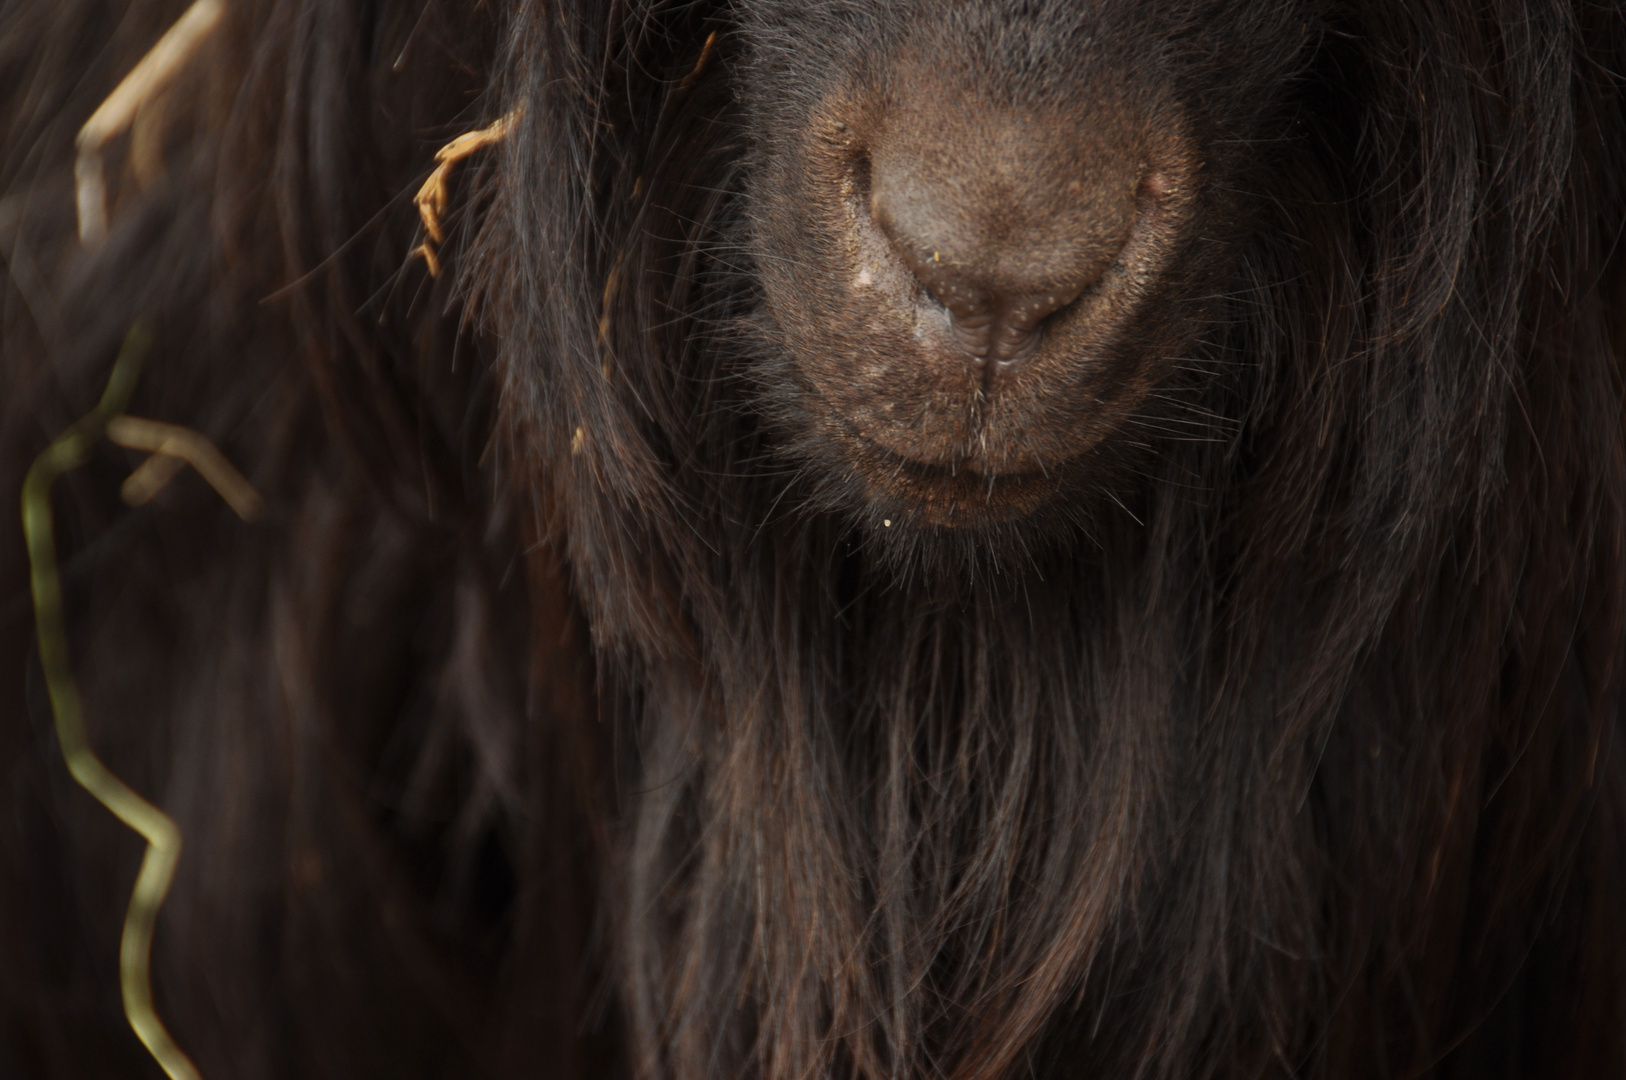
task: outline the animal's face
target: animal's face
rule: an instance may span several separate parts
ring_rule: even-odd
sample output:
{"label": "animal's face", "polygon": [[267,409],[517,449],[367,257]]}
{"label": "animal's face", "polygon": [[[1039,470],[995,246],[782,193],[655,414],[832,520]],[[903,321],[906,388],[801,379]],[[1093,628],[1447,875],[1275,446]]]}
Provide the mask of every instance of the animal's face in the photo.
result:
{"label": "animal's face", "polygon": [[872,522],[963,529],[1024,518],[1107,468],[1114,442],[1201,339],[1243,221],[1233,191],[1246,184],[1249,156],[1238,151],[1281,123],[1275,104],[1309,29],[1288,5],[1067,0],[1018,3],[875,0],[860,4],[759,4],[747,6],[749,123],[756,145],[748,203],[755,259],[779,362],[771,389],[799,453],[842,482],[841,491]]}

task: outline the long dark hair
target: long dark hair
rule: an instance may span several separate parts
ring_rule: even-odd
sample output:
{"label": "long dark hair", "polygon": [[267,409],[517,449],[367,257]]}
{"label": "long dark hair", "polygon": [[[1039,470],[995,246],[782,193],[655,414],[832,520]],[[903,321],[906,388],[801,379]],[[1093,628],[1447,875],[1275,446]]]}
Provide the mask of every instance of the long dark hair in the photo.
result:
{"label": "long dark hair", "polygon": [[[538,1061],[597,1075],[605,988],[585,963],[599,929],[592,897],[604,822],[593,672],[581,624],[536,511],[491,433],[496,396],[487,342],[451,309],[450,279],[433,280],[404,257],[419,228],[410,199],[437,146],[483,118],[502,14],[436,4],[230,3],[224,24],[164,99],[157,169],[142,183],[134,167],[141,131],[109,148],[112,232],[98,250],[83,250],[75,237],[70,168],[76,127],[187,6],[161,2],[12,5],[3,35],[6,293],[3,504],[13,508],[26,462],[96,397],[124,328],[142,318],[157,334],[131,413],[188,425],[211,437],[269,500],[267,520],[244,527],[191,475],[140,511],[120,507],[116,485],[135,460],[113,448],[59,485],[58,517],[75,664],[93,742],[114,769],[176,818],[186,839],[177,882],[158,926],[154,963],[158,1010],[206,1077],[528,1075]],[[30,646],[32,627],[15,515],[0,534],[4,728],[7,817],[0,924],[7,1014],[3,1052],[21,1075],[152,1074],[120,1011],[116,965],[119,922],[142,845],[66,779]]]}
{"label": "long dark hair", "polygon": [[[117,507],[122,455],[110,450],[60,496],[76,660],[98,749],[181,822],[188,846],[155,953],[160,1008],[206,1076],[634,1073],[653,1076],[1331,1075],[1598,1075],[1623,1068],[1622,754],[1616,752],[1623,593],[1620,271],[1623,18],[1578,3],[1306,2],[1252,56],[1211,56],[1191,33],[1185,91],[1219,100],[1208,182],[1222,192],[1223,288],[1166,318],[1202,320],[1201,344],[1132,424],[1102,505],[1046,531],[880,547],[851,523],[841,478],[799,453],[784,334],[754,285],[753,168],[860,5],[595,3],[380,6],[355,0],[237,3],[219,39],[170,96],[161,176],[123,179],[106,245],[82,252],[72,238],[72,131],[183,6],[167,1],[20,9],[3,55],[6,396],[0,495],[10,501],[31,454],[93,402],[118,339],[137,316],[159,325],[158,347],[132,410],[210,434],[269,498],[270,523],[248,530],[186,479],[148,511]],[[143,1062],[121,1025],[112,970],[120,902],[140,848],[64,779],[31,660],[19,535],[0,530],[0,693],[27,717],[0,741],[15,824],[0,841],[6,1044],[22,1070],[48,1076]],[[506,114],[512,133],[458,172],[441,277],[407,258],[420,230],[409,198],[441,142]],[[1180,27],[1247,4],[1159,6]],[[1253,136],[1229,145],[1223,107]]]}

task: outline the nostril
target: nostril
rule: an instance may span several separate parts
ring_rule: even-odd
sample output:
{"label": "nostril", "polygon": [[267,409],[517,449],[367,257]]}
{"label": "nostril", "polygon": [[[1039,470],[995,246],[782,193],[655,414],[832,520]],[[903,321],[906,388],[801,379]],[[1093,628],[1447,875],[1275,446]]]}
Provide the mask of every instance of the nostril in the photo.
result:
{"label": "nostril", "polygon": [[1093,280],[1094,275],[1078,274],[1073,281],[1050,283],[1024,291],[1015,289],[974,265],[967,266],[943,257],[939,250],[924,258],[916,247],[893,237],[894,248],[922,286],[948,313],[957,343],[977,361],[992,360],[1010,363],[1026,359],[1036,348],[1045,319],[1073,303]]}
{"label": "nostril", "polygon": [[870,201],[872,196],[872,163],[868,151],[861,149],[854,151],[849,146],[849,156],[847,162],[846,180],[849,194],[856,197],[859,202],[866,203]]}

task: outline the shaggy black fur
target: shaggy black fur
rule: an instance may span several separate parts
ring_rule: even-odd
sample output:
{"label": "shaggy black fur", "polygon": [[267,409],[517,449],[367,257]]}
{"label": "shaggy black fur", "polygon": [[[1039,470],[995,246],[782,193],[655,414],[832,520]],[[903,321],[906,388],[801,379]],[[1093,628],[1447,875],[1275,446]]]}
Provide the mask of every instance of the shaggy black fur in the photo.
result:
{"label": "shaggy black fur", "polygon": [[[0,239],[5,261],[0,506],[14,506],[28,460],[94,401],[119,340],[137,317],[160,330],[132,411],[210,434],[270,500],[269,522],[244,527],[189,475],[143,511],[117,504],[128,454],[109,448],[57,495],[75,656],[94,742],[113,767],[177,818],[188,844],[154,952],[159,1008],[207,1078],[512,1076],[801,1077],[1598,1077],[1626,1073],[1626,759],[1617,743],[1626,577],[1620,235],[1626,215],[1626,11],[1580,0],[740,0],[736,2],[244,0],[146,129],[165,165],[141,184],[121,142],[108,243],[84,252],[72,236],[72,133],[184,6],[179,0],[11,0],[0,8]],[[1114,362],[1136,366],[1139,394],[1032,505],[950,521],[831,433],[823,333],[850,344],[825,257],[797,222],[820,197],[797,148],[847,86],[882,84],[922,48],[991,94],[1105,110],[1152,100],[1181,118],[1201,166],[1188,248]],[[141,848],[66,778],[32,652],[21,532],[0,527],[0,1075],[155,1075],[118,1011],[117,926]],[[410,198],[441,142],[522,106],[513,135],[459,170],[443,277],[406,258],[420,236]]]}

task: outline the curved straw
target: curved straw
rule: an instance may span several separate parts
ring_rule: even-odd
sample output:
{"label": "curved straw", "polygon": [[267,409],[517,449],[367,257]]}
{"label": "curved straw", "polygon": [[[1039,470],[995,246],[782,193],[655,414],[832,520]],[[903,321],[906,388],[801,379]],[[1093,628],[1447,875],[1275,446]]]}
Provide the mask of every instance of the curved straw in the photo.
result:
{"label": "curved straw", "polygon": [[264,512],[264,502],[260,495],[207,438],[184,427],[125,415],[116,415],[107,422],[106,435],[113,442],[126,448],[145,451],[153,455],[127,479],[120,491],[126,503],[136,507],[151,499],[183,465],[189,464],[215,489],[243,521],[254,521]]}
{"label": "curved straw", "polygon": [[426,236],[425,240],[408,254],[409,261],[413,256],[422,256],[431,276],[438,277],[441,267],[436,246],[445,240],[441,220],[449,198],[448,181],[453,166],[482,149],[499,143],[507,137],[520,115],[520,109],[516,108],[485,127],[459,136],[442,147],[435,155],[436,167],[420,188],[414,199]]}
{"label": "curved straw", "polygon": [[80,241],[87,246],[97,245],[107,234],[106,188],[101,152],[105,144],[131,126],[140,110],[164,92],[219,23],[225,10],[223,0],[196,0],[183,15],[143,57],[83,125],[76,138],[78,153],[75,165],[76,203]]}
{"label": "curved straw", "polygon": [[151,338],[146,326],[137,322],[126,337],[102,398],[94,410],[63,433],[33,462],[22,490],[22,516],[30,562],[39,654],[53,710],[57,736],[71,776],[126,825],[142,835],[148,842],[124,922],[120,952],[120,976],[124,1008],[133,1030],[172,1080],[200,1080],[196,1068],[164,1028],[153,1007],[149,965],[154,923],[172,880],[181,849],[181,833],[173,821],[114,776],[91,750],[84,727],[78,690],[69,666],[59,574],[56,561],[49,493],[56,478],[88,461],[95,443],[128,402]]}

